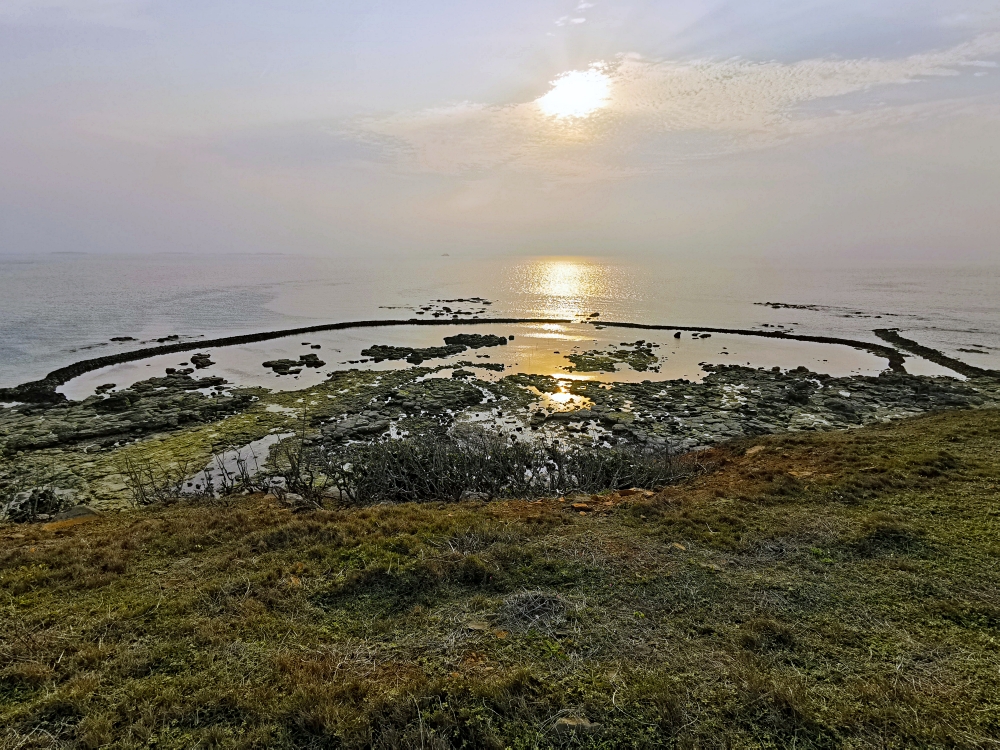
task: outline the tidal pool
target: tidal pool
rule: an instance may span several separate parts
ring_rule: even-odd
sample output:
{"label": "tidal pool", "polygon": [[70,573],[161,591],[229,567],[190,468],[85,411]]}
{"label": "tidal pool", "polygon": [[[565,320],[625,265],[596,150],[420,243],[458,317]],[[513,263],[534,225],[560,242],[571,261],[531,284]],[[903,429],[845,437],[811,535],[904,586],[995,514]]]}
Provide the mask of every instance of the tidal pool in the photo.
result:
{"label": "tidal pool", "polygon": [[[599,380],[605,382],[633,382],[683,379],[698,382],[706,375],[704,364],[735,364],[752,367],[792,369],[799,366],[835,376],[876,375],[887,368],[886,359],[850,346],[720,333],[707,335],[689,331],[645,330],[610,327],[603,328],[587,323],[552,323],[419,326],[403,324],[393,326],[328,331],[264,341],[160,356],[99,369],[74,379],[57,389],[73,401],[88,397],[100,387],[113,383],[115,389],[125,388],[138,381],[163,374],[166,368],[191,368],[196,354],[207,354],[212,364],[195,370],[199,376],[221,376],[233,386],[257,386],[276,391],[295,391],[324,381],[333,370],[393,370],[412,366],[404,360],[376,362],[361,352],[372,345],[423,348],[443,345],[445,336],[471,332],[508,338],[507,345],[469,349],[459,354],[424,360],[423,366],[451,368],[438,374],[445,377],[460,366],[482,380],[493,381],[513,373],[546,374],[566,380]],[[296,374],[278,375],[263,362],[281,359],[296,360],[312,353],[323,363],[321,367],[300,366]],[[956,376],[949,370],[922,359],[907,356],[906,369],[914,374]],[[626,361],[639,340],[651,355],[638,368]]]}

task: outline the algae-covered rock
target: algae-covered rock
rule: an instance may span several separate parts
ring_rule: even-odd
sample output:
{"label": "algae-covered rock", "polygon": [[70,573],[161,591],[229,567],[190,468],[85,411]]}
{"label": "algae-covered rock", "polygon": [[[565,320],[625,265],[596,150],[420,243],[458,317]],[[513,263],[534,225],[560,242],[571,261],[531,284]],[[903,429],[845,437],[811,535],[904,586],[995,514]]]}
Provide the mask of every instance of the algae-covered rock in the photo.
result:
{"label": "algae-covered rock", "polygon": [[503,336],[492,335],[488,334],[468,334],[464,333],[444,338],[445,343],[449,345],[459,345],[474,349],[487,347],[502,346],[507,344],[507,338]]}
{"label": "algae-covered rock", "polygon": [[373,358],[377,363],[386,360],[394,361],[405,360],[411,364],[418,365],[427,360],[449,357],[466,351],[466,347],[462,345],[450,345],[438,347],[427,347],[423,348],[403,347],[384,345],[375,345],[365,349],[360,353],[364,356]]}

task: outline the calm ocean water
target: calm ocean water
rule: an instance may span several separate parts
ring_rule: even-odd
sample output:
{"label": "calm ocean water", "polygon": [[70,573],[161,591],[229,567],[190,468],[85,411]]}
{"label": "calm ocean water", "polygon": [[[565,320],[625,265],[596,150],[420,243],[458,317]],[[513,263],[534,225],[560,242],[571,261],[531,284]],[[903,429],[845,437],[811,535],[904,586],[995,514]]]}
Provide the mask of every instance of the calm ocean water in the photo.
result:
{"label": "calm ocean water", "polygon": [[[35,257],[0,256],[0,386],[14,385],[76,360],[137,346],[137,342],[113,343],[111,337],[126,336],[147,340],[172,334],[205,337],[346,320],[413,316],[408,307],[434,300],[477,296],[492,300],[491,315],[568,317],[596,311],[606,320],[717,327],[782,325],[801,333],[837,335],[874,340],[873,327],[897,327],[915,339],[980,366],[1000,367],[1000,267],[910,266],[848,269],[796,266],[785,263],[694,263],[654,257],[616,258],[527,257],[485,258],[442,256],[415,258],[380,257],[329,259],[282,255],[226,256],[165,255],[123,256],[55,254]],[[807,309],[774,309],[757,304],[765,301],[811,306]],[[972,348],[984,350],[985,355],[958,351]]]}

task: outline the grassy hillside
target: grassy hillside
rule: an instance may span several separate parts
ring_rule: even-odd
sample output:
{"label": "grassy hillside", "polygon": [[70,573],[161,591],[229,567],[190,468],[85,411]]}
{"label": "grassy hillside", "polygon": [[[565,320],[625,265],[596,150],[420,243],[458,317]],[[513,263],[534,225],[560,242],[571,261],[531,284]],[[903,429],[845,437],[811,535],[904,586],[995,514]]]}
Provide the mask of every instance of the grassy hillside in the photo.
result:
{"label": "grassy hillside", "polygon": [[853,431],[778,437],[734,444],[701,455],[698,475],[658,494],[482,503],[399,505],[294,514],[260,495],[198,505],[182,503],[111,515],[82,525],[0,525],[0,747],[496,747],[996,747],[1000,741],[1000,411],[953,411]]}

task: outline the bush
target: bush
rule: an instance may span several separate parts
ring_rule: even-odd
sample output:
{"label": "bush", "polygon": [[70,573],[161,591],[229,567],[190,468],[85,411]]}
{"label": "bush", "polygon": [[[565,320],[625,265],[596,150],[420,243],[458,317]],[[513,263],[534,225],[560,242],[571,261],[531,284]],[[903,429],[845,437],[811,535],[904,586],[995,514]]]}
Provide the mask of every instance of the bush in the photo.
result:
{"label": "bush", "polygon": [[484,499],[537,497],[572,492],[593,492],[634,487],[656,489],[674,481],[679,475],[669,450],[654,451],[637,447],[589,448],[563,449],[556,445],[522,442],[496,435],[480,434],[466,437],[434,436],[353,444],[338,449],[317,449],[289,465],[296,473],[282,472],[290,490],[318,497],[336,489],[342,499],[355,504],[442,501],[455,501],[472,496]]}
{"label": "bush", "polygon": [[470,495],[491,498],[522,498],[575,491],[590,492],[638,486],[648,488],[663,486],[673,480],[676,474],[669,452],[652,452],[634,448],[588,448],[565,451],[554,445],[540,445],[510,440],[500,436],[483,435],[463,440],[448,437],[416,440],[390,440],[350,446],[345,452],[329,457],[329,473],[345,497],[359,504],[443,500],[455,501]]}
{"label": "bush", "polygon": [[17,523],[25,523],[47,518],[64,510],[72,504],[72,493],[45,486],[15,493],[7,502],[0,502],[0,520],[5,520]]}

